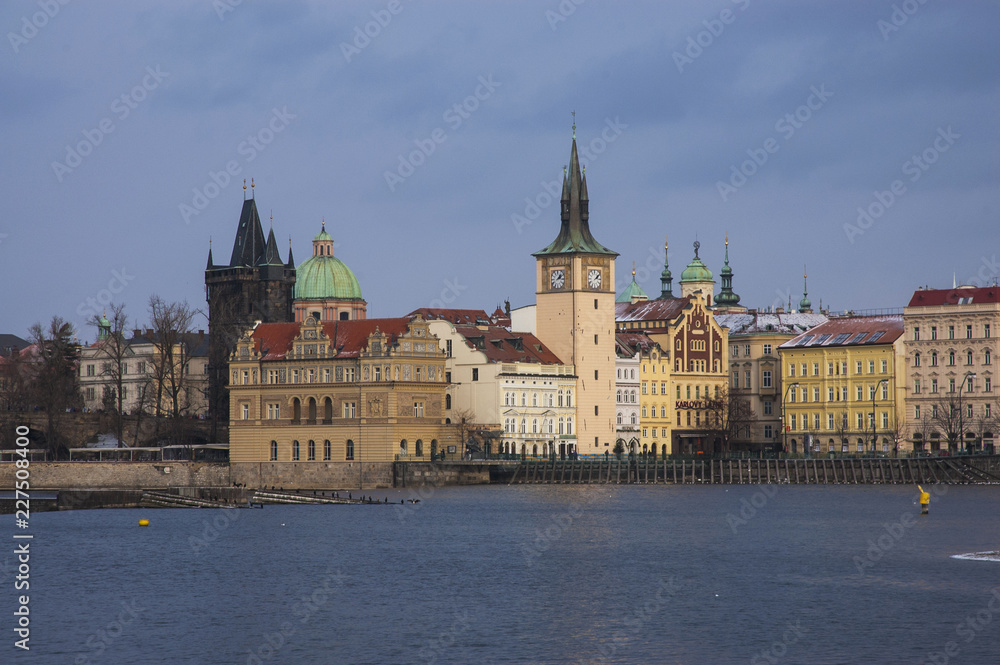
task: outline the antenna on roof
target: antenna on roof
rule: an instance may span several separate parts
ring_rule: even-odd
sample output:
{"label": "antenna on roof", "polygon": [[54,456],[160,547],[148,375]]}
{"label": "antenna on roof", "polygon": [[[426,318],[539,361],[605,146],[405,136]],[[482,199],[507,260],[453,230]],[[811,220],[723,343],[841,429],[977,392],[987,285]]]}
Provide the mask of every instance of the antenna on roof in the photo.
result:
{"label": "antenna on roof", "polygon": [[575,114],[575,110],[570,113],[573,117],[573,121],[572,128],[573,132],[572,137],[575,141],[576,137],[575,133],[576,131]]}

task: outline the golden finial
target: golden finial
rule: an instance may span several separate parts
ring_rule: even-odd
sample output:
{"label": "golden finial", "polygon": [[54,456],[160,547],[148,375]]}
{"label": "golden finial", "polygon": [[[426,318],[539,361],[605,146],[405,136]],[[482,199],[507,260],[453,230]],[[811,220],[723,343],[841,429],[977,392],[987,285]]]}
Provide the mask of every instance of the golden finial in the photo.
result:
{"label": "golden finial", "polygon": [[726,232],[725,237],[725,245],[728,246],[728,232]]}
{"label": "golden finial", "polygon": [[325,231],[325,216],[323,216],[322,219],[321,223],[322,229],[323,230]]}
{"label": "golden finial", "polygon": [[251,195],[253,198],[253,191],[255,186],[253,177],[252,179],[251,177]]}
{"label": "golden finial", "polygon": [[807,276],[806,266],[804,263],[804,279],[808,277]]}
{"label": "golden finial", "polygon": [[273,228],[273,209],[271,209],[270,216],[270,226],[272,230]]}
{"label": "golden finial", "polygon": [[572,127],[573,133],[572,137],[575,141],[576,137],[575,133],[576,131],[575,114],[575,110],[571,112],[571,113],[573,117],[573,123]]}
{"label": "golden finial", "polygon": [[244,198],[246,201],[246,192],[247,188],[246,184],[246,180],[244,177],[243,182]]}
{"label": "golden finial", "polygon": [[635,262],[633,259],[632,266],[632,272],[633,280],[634,280],[636,273],[635,266]]}
{"label": "golden finial", "polygon": [[669,249],[668,248],[668,237],[669,236],[665,235],[665,250]]}

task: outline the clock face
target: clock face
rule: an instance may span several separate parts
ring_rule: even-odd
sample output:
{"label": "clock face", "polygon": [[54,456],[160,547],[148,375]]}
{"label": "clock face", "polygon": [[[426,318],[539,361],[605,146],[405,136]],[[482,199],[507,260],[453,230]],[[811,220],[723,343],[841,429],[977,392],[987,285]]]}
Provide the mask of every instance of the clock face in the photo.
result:
{"label": "clock face", "polygon": [[595,289],[600,288],[602,279],[600,270],[593,269],[588,272],[588,284],[590,288]]}
{"label": "clock face", "polygon": [[565,271],[560,269],[561,270],[552,270],[550,277],[550,284],[552,288],[556,289],[560,289],[564,287],[565,283]]}

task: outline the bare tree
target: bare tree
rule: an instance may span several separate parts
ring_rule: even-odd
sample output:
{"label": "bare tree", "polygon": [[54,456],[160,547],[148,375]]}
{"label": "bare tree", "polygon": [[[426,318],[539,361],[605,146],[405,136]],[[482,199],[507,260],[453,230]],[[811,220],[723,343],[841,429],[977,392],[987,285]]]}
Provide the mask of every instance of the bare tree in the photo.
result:
{"label": "bare tree", "polygon": [[837,441],[840,443],[842,452],[845,448],[850,451],[849,440],[849,416],[847,411],[841,411],[840,413],[835,415],[835,429],[834,429]]}
{"label": "bare tree", "polygon": [[947,438],[949,450],[956,451],[961,444],[964,433],[969,424],[965,414],[963,406],[955,391],[950,391],[933,405],[931,419],[934,425],[943,431]]}
{"label": "bare tree", "polygon": [[[98,341],[96,359],[100,360],[101,376],[105,377],[104,408],[113,415],[116,435],[116,447],[125,446],[123,437],[125,413],[124,405],[126,373],[128,360],[133,354],[125,334],[127,326],[127,317],[124,304],[110,304],[110,315],[107,319],[110,326],[107,337]],[[101,317],[94,316],[93,323],[100,329],[102,324]]]}
{"label": "bare tree", "polygon": [[49,458],[58,459],[68,452],[57,426],[60,415],[69,409],[79,407],[82,403],[77,382],[77,372],[79,352],[78,346],[73,340],[75,331],[72,325],[55,315],[47,329],[37,322],[30,329],[30,337],[37,350],[32,369],[32,379],[29,392],[32,402],[47,415],[45,434]]}
{"label": "bare tree", "polygon": [[155,391],[155,412],[157,416],[157,429],[165,411],[170,420],[172,441],[179,444],[185,443],[186,435],[184,417],[189,406],[188,393],[188,355],[187,338],[194,313],[186,303],[167,303],[155,294],[148,300],[154,350],[152,365],[152,378]]}
{"label": "bare tree", "polygon": [[729,452],[733,442],[743,436],[749,437],[757,421],[757,414],[753,409],[749,398],[739,390],[730,390],[728,385],[724,385],[716,398],[706,401],[706,415],[707,427],[710,434],[721,442],[721,452]]}
{"label": "bare tree", "polygon": [[27,351],[14,351],[10,356],[0,357],[0,411],[23,412],[27,407],[27,396],[31,378],[31,367],[28,361]]}
{"label": "bare tree", "polygon": [[471,439],[472,446],[477,446],[478,444],[473,433],[476,428],[474,414],[471,410],[465,409],[457,408],[452,410],[451,424],[459,444],[459,451],[464,455],[465,450]]}

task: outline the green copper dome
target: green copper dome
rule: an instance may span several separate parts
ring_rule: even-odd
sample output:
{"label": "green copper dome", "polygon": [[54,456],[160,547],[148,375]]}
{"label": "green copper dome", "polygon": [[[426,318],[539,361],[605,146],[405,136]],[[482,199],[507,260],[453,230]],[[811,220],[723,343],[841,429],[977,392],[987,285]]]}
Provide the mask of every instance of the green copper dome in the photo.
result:
{"label": "green copper dome", "polygon": [[694,244],[695,254],[694,259],[690,262],[681,275],[681,282],[709,282],[713,281],[713,274],[701,260],[698,256],[698,251],[700,247],[700,243],[696,240]]}
{"label": "green copper dome", "polygon": [[297,301],[301,299],[324,300],[334,299],[345,300],[362,300],[362,295],[359,283],[353,272],[340,260],[332,256],[313,256],[298,267],[296,273],[296,281],[294,289],[294,297]]}
{"label": "green copper dome", "polygon": [[635,273],[633,268],[633,277],[631,282],[616,299],[615,303],[631,303],[634,297],[643,300],[648,300],[648,296],[638,284],[635,280]]}
{"label": "green copper dome", "polygon": [[359,283],[353,272],[339,259],[333,256],[333,239],[325,230],[325,222],[322,229],[313,240],[313,256],[296,268],[296,282],[294,288],[294,299],[299,300],[363,300]]}

